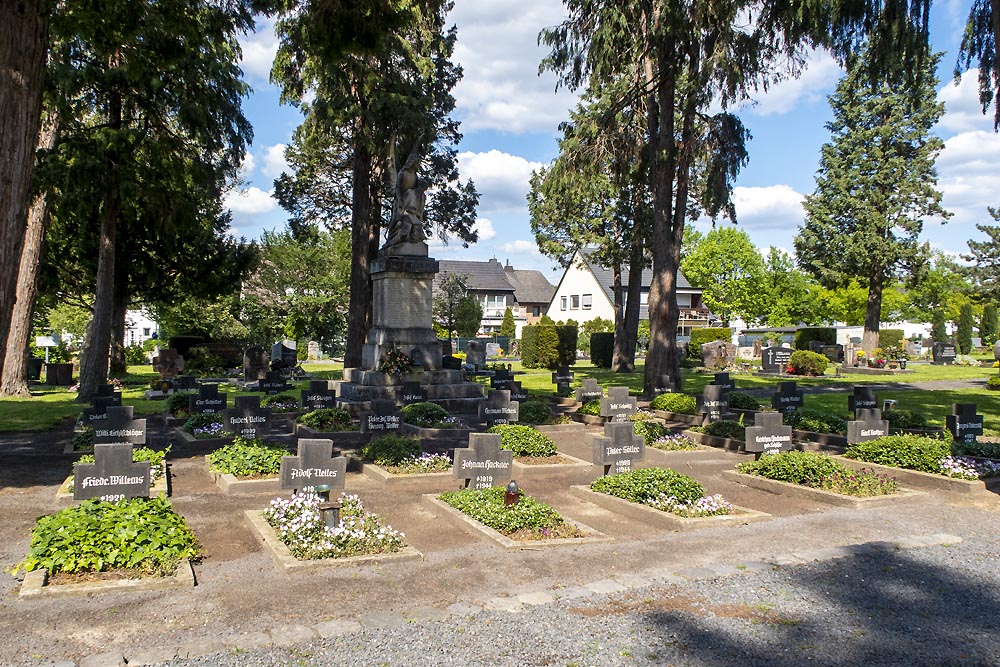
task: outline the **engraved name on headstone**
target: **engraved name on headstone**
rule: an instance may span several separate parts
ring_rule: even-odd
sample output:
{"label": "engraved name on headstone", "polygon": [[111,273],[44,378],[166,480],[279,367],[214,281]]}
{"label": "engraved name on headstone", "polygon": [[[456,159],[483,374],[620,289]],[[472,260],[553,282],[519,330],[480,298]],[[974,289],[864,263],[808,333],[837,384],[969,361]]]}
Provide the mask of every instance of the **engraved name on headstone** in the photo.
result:
{"label": "engraved name on headstone", "polygon": [[735,380],[731,379],[729,373],[724,372],[714,373],[714,379],[711,384],[723,387],[724,392],[730,392],[736,390]]}
{"label": "engraved name on headstone", "polygon": [[793,350],[789,348],[778,346],[771,346],[761,350],[761,371],[765,373],[784,373],[787,368]]}
{"label": "engraved name on headstone", "polygon": [[608,395],[600,399],[600,415],[613,422],[624,422],[629,421],[629,417],[637,411],[637,398],[629,396],[627,387],[616,386],[608,388]]}
{"label": "engraved name on headstone", "polygon": [[297,439],[297,456],[283,456],[280,462],[280,488],[285,489],[293,489],[300,493],[314,492],[317,485],[329,485],[334,490],[341,490],[345,488],[347,460],[345,456],[333,456],[333,441],[329,439]]}
{"label": "engraved name on headstone", "polygon": [[644,459],[645,447],[645,440],[642,436],[635,433],[633,422],[609,422],[604,425],[604,435],[591,435],[593,463],[602,467],[604,475],[616,474],[630,472],[633,468],[635,463]]}
{"label": "engraved name on headstone", "polygon": [[729,412],[729,403],[728,394],[721,385],[717,385],[710,384],[704,386],[702,394],[697,401],[697,412],[703,415],[706,422],[713,422],[723,419],[725,414]]}
{"label": "engraved name on headstone", "polygon": [[301,400],[300,404],[303,410],[309,411],[327,408],[332,408],[336,406],[336,391],[329,386],[329,382],[324,380],[314,380],[309,382],[309,388],[301,391]]}
{"label": "engraved name on headstone", "polygon": [[935,342],[932,346],[932,358],[934,364],[950,364],[954,363],[957,357],[957,350],[955,345],[950,343]]}
{"label": "engraved name on headstone", "polygon": [[519,415],[519,403],[511,400],[510,391],[504,390],[490,390],[487,399],[479,403],[479,419],[489,428],[495,425],[501,425],[512,424],[518,421]]}
{"label": "engraved name on headstone", "polygon": [[946,417],[946,426],[954,439],[965,444],[971,444],[977,442],[977,436],[983,435],[983,416],[976,413],[976,404],[954,403],[953,408],[953,414]]}
{"label": "engraved name on headstone", "polygon": [[427,401],[427,394],[419,382],[408,381],[403,383],[402,389],[399,395],[400,401],[405,405]]}
{"label": "engraved name on headstone", "polygon": [[603,388],[599,385],[597,380],[593,378],[585,378],[582,385],[575,390],[575,397],[577,402],[586,403],[595,400],[599,400],[605,397]]}
{"label": "engraved name on headstone", "polygon": [[760,454],[772,454],[792,450],[792,428],[783,424],[783,418],[781,412],[758,412],[755,417],[754,426],[745,427],[745,451]]}
{"label": "engraved name on headstone", "polygon": [[91,407],[85,408],[82,412],[82,420],[83,424],[93,426],[107,419],[107,409],[110,407],[119,407],[122,405],[121,396],[121,392],[114,392],[113,395],[96,396],[91,399]]}
{"label": "engraved name on headstone", "polygon": [[512,382],[514,381],[512,371],[505,369],[495,370],[493,375],[491,378],[491,388],[499,390],[510,390]]}
{"label": "engraved name on headstone", "polygon": [[556,385],[558,393],[565,394],[569,392],[569,388],[575,377],[575,373],[569,370],[569,366],[561,366],[556,371],[551,374],[551,382]]}
{"label": "engraved name on headstone", "polygon": [[854,412],[857,419],[857,411],[861,409],[872,409],[878,407],[876,395],[871,387],[867,386],[854,386],[852,396],[848,397],[848,409]]}
{"label": "engraved name on headstone", "polygon": [[875,439],[889,435],[889,421],[882,419],[881,410],[877,408],[858,408],[856,412],[856,419],[847,423],[847,443],[853,444]]}
{"label": "engraved name on headstone", "polygon": [[778,382],[776,393],[772,395],[771,402],[772,407],[784,414],[789,414],[794,412],[804,406],[804,395],[802,391],[797,389],[797,383],[794,381]]}
{"label": "engraved name on headstone", "polygon": [[530,399],[528,391],[522,387],[522,383],[519,381],[512,381],[510,392],[511,400],[519,403],[527,401]]}
{"label": "engraved name on headstone", "polygon": [[675,379],[674,377],[668,374],[661,374],[656,377],[653,392],[655,396],[664,393],[682,392],[682,379],[680,378]]}
{"label": "engraved name on headstone", "polygon": [[223,412],[227,409],[228,401],[228,395],[219,392],[219,385],[215,384],[203,384],[199,386],[198,393],[189,397],[189,413],[194,414],[214,414]]}
{"label": "engraved name on headstone", "polygon": [[472,489],[485,489],[506,485],[511,478],[513,455],[511,451],[500,449],[501,436],[497,434],[477,434],[469,435],[469,448],[460,448],[455,450],[453,470],[453,477],[466,480],[466,487]]}
{"label": "engraved name on headstone", "polygon": [[394,401],[386,400],[372,400],[371,405],[371,410],[361,414],[360,423],[361,432],[367,434],[381,435],[401,432],[403,418]]}
{"label": "engraved name on headstone", "polygon": [[269,371],[265,373],[265,377],[258,382],[258,390],[268,395],[276,395],[285,391],[291,388],[280,371]]}
{"label": "engraved name on headstone", "polygon": [[224,412],[226,430],[231,432],[238,436],[249,439],[261,438],[270,432],[271,408],[260,407],[260,396],[237,396],[234,400],[234,407]]}
{"label": "engraved name on headstone", "polygon": [[107,419],[94,424],[94,444],[109,444],[126,443],[130,444],[146,444],[146,419],[133,419],[133,406],[112,406],[107,408]]}
{"label": "engraved name on headstone", "polygon": [[151,480],[150,462],[133,462],[133,445],[126,443],[99,443],[94,446],[95,463],[75,463],[74,468],[74,500],[85,500],[95,498],[106,501],[114,501],[139,497],[148,497]]}

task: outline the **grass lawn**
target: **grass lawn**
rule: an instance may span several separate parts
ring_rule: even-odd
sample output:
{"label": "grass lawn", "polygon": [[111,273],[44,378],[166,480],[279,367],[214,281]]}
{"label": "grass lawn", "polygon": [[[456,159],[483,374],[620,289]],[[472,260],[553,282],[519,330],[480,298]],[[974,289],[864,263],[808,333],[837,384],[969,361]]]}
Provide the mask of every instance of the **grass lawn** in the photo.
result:
{"label": "grass lawn", "polygon": [[[973,403],[977,405],[977,410],[984,418],[984,427],[992,431],[1000,431],[1000,392],[972,389],[946,390],[922,390],[890,389],[876,389],[875,394],[880,407],[885,399],[897,400],[899,409],[913,410],[925,415],[930,425],[944,427],[946,416],[952,413],[952,403]],[[837,413],[846,418],[851,418],[847,405],[848,394],[805,395],[805,407]]]}

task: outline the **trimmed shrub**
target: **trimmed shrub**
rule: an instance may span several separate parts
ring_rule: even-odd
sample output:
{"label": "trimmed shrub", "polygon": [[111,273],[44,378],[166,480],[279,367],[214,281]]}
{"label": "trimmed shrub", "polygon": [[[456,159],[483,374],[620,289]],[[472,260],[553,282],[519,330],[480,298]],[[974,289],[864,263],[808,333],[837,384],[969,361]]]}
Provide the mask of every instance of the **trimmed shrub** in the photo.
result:
{"label": "trimmed shrub", "polygon": [[805,327],[797,330],[794,338],[793,347],[797,350],[809,350],[809,342],[814,341],[830,345],[836,344],[836,329],[828,327]]}
{"label": "trimmed shrub", "polygon": [[559,326],[547,323],[523,327],[520,348],[522,365],[526,368],[542,368],[555,369],[563,365],[572,365],[576,360],[577,329],[576,325],[567,325]]}
{"label": "trimmed shrub", "polygon": [[351,419],[350,415],[346,410],[339,408],[322,408],[308,412],[298,418],[297,422],[307,427],[315,430],[330,431],[339,431],[351,429]]}
{"label": "trimmed shrub", "polygon": [[948,335],[946,329],[946,316],[942,308],[938,308],[933,311],[931,320],[932,324],[931,331],[931,337],[934,342],[948,343]]}
{"label": "trimmed shrub", "polygon": [[803,408],[784,416],[784,424],[789,425],[794,429],[819,433],[846,434],[846,420],[837,414],[825,412],[819,410]]}
{"label": "trimmed shrub", "polygon": [[519,421],[526,424],[548,424],[552,419],[552,412],[549,402],[538,400],[530,400],[519,405]]}
{"label": "trimmed shrub", "polygon": [[701,358],[701,344],[719,340],[729,342],[732,338],[732,330],[727,327],[705,327],[701,328],[692,329],[690,336],[690,341],[687,354],[688,358],[700,362]]}
{"label": "trimmed shrub", "polygon": [[798,350],[790,356],[788,365],[791,373],[796,375],[823,376],[830,361],[824,355],[806,350]]}
{"label": "trimmed shrub", "polygon": [[395,466],[407,459],[420,456],[421,452],[420,442],[418,439],[394,435],[385,435],[373,439],[370,443],[360,448],[359,453],[364,460],[372,462],[380,466]]}
{"label": "trimmed shrub", "polygon": [[983,312],[981,317],[979,329],[982,345],[990,350],[998,339],[998,316],[996,306],[992,303],[986,303],[983,308]]}
{"label": "trimmed shrub", "polygon": [[987,381],[987,389],[992,390],[1000,390],[1000,377],[996,376],[991,376]]}
{"label": "trimmed shrub", "polygon": [[594,416],[600,416],[600,400],[593,400],[582,404],[580,408],[577,411],[578,414]]}
{"label": "trimmed shrub", "polygon": [[579,331],[578,327],[575,323],[556,327],[558,339],[557,358],[555,364],[548,368],[554,370],[560,366],[567,366],[575,364]]}
{"label": "trimmed shrub", "polygon": [[650,409],[683,414],[695,414],[697,407],[696,397],[680,393],[665,393],[657,396],[650,402]]}
{"label": "trimmed shrub", "polygon": [[884,350],[897,348],[903,350],[904,331],[901,329],[885,329],[879,331],[878,340],[878,346]]}
{"label": "trimmed shrub", "polygon": [[663,423],[643,420],[634,422],[634,429],[636,434],[643,437],[646,445],[649,445],[669,433],[667,428]]}
{"label": "trimmed shrub", "polygon": [[951,454],[949,443],[943,440],[914,435],[896,435],[883,437],[860,443],[849,445],[845,453],[846,457],[872,463],[938,474],[941,470],[940,460]]}
{"label": "trimmed shrub", "polygon": [[903,409],[894,409],[884,412],[882,415],[883,419],[887,420],[892,428],[901,429],[925,429],[929,426],[925,415],[911,410]]}
{"label": "trimmed shrub", "polygon": [[402,416],[404,421],[415,426],[429,428],[433,427],[441,422],[449,416],[448,411],[440,405],[430,402],[418,402],[403,406],[401,409]]}
{"label": "trimmed shrub", "polygon": [[704,496],[704,488],[697,480],[667,468],[644,468],[625,473],[600,477],[591,483],[591,490],[627,500],[631,502],[644,504],[657,500],[663,495],[674,497],[681,502],[695,502]]}
{"label": "trimmed shrub", "polygon": [[532,325],[522,327],[521,339],[519,347],[519,352],[523,368],[538,368],[536,349],[537,351],[537,345],[538,327]]}
{"label": "trimmed shrub", "polygon": [[971,303],[966,303],[961,306],[960,311],[956,334],[956,343],[961,354],[966,355],[970,354],[972,350],[972,338],[974,322],[972,307]]}
{"label": "trimmed shrub", "polygon": [[761,410],[761,404],[759,400],[753,396],[745,392],[729,392],[729,405],[731,408],[745,410]]}
{"label": "trimmed shrub", "polygon": [[591,359],[594,365],[601,368],[610,368],[613,360],[614,342],[614,333],[597,332],[590,335],[590,347]]}
{"label": "trimmed shrub", "polygon": [[546,435],[528,426],[518,425],[496,425],[487,430],[487,433],[499,434],[501,438],[501,448],[511,451],[515,456],[538,457],[554,456],[557,452],[556,446],[553,440]]}
{"label": "trimmed shrub", "polygon": [[711,436],[743,441],[745,438],[745,424],[735,420],[722,419],[708,424],[702,427],[693,427],[692,430]]}
{"label": "trimmed shrub", "polygon": [[737,467],[739,472],[758,475],[774,480],[809,486],[814,486],[813,482],[835,473],[847,473],[846,466],[833,458],[815,452],[789,451],[774,455],[765,455],[758,460],[741,463]]}

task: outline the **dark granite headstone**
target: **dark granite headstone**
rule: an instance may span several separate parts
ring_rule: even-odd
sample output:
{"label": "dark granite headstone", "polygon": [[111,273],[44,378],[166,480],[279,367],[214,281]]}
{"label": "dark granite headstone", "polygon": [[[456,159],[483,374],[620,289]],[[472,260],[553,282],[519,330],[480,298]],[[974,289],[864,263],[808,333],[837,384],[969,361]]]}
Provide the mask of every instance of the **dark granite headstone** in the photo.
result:
{"label": "dark granite headstone", "polygon": [[215,384],[203,384],[199,386],[198,393],[189,397],[189,413],[193,415],[196,414],[214,414],[223,412],[227,409],[228,401],[228,395],[219,393],[219,385]]}
{"label": "dark granite headstone", "polygon": [[512,381],[510,392],[511,400],[520,403],[528,401],[530,398],[528,391],[522,387],[522,383],[519,381]]}
{"label": "dark granite headstone", "polygon": [[818,353],[824,356],[833,363],[839,363],[844,361],[844,346],[840,344],[825,344],[820,346]]}
{"label": "dark granite headstone", "polygon": [[551,374],[551,382],[557,386],[557,392],[561,394],[568,393],[570,385],[573,381],[576,374],[569,370],[569,366],[561,366],[556,371]]}
{"label": "dark granite headstone", "polygon": [[597,380],[593,378],[587,378],[583,380],[583,385],[575,390],[575,397],[577,402],[586,403],[595,400],[599,400],[605,397],[603,388],[599,385]]}
{"label": "dark granite headstone", "polygon": [[873,389],[869,386],[856,386],[853,387],[853,395],[848,398],[848,409],[852,411],[857,415],[857,411],[861,409],[872,409],[878,407],[876,396]]}
{"label": "dark granite headstone", "polygon": [[115,390],[113,385],[108,383],[98,384],[93,395],[95,397],[117,396],[120,400],[121,393]]}
{"label": "dark granite headstone", "polygon": [[300,392],[301,396],[301,400],[300,404],[303,410],[315,410],[327,408],[332,408],[336,406],[336,390],[331,388],[328,381],[323,380],[315,381],[309,382],[309,388]]}
{"label": "dark granite headstone", "polygon": [[754,426],[745,428],[745,451],[760,454],[772,454],[792,450],[792,427],[783,425],[783,418],[781,412],[758,412],[755,417]]}
{"label": "dark granite headstone", "polygon": [[461,358],[448,355],[444,355],[442,358],[442,370],[462,370],[462,362]]}
{"label": "dark granite headstone", "polygon": [[500,448],[501,436],[497,434],[476,434],[469,435],[469,448],[456,448],[454,454],[453,477],[466,480],[466,487],[472,489],[487,489],[499,486],[505,486],[511,478],[513,456],[512,452]]}
{"label": "dark granite headstone", "polygon": [[655,385],[653,391],[654,395],[665,393],[682,392],[682,378],[675,379],[674,377],[668,374],[657,375],[655,381]]}
{"label": "dark granite headstone", "polygon": [[629,391],[627,387],[616,386],[608,388],[608,395],[600,400],[600,415],[613,422],[622,422],[629,421],[629,417],[637,411],[637,399],[629,396]]}
{"label": "dark granite headstone", "polygon": [[479,419],[489,428],[495,425],[501,425],[512,424],[518,421],[519,415],[519,404],[511,400],[510,391],[504,390],[492,390],[488,392],[488,397],[479,404]]}
{"label": "dark granite headstone", "polygon": [[164,350],[160,350],[157,356],[153,358],[151,364],[154,370],[158,372],[160,379],[171,379],[178,375],[184,370],[185,366],[184,357],[175,349],[168,349]]}
{"label": "dark granite headstone", "polygon": [[953,364],[957,356],[957,350],[954,344],[948,343],[934,342],[932,348],[932,358],[934,364]]}
{"label": "dark granite headstone", "polygon": [[704,386],[702,394],[698,399],[697,404],[697,409],[698,413],[704,415],[705,421],[712,422],[723,419],[729,410],[729,403],[728,392],[724,391],[723,386],[710,384]]}
{"label": "dark granite headstone", "polygon": [[124,443],[141,445],[146,443],[146,419],[133,419],[133,406],[112,406],[107,408],[107,419],[94,424],[94,444],[113,444]]}
{"label": "dark granite headstone", "polygon": [[398,410],[394,401],[388,400],[372,400],[371,405],[371,410],[361,414],[360,423],[361,433],[377,435],[396,434],[401,432],[403,420],[402,415]]}
{"label": "dark granite headstone", "polygon": [[636,462],[644,460],[645,440],[642,436],[635,433],[633,422],[609,422],[604,425],[604,435],[591,435],[593,463],[602,467],[604,475],[624,473],[632,470]]}
{"label": "dark granite headstone", "polygon": [[496,370],[491,378],[491,389],[510,390],[513,379],[512,371],[505,369],[500,370]]}
{"label": "dark granite headstone", "polygon": [[403,405],[407,405],[427,401],[427,394],[419,382],[404,382],[399,397]]}
{"label": "dark granite headstone", "polygon": [[264,349],[258,346],[251,346],[244,352],[243,359],[244,380],[248,382],[254,382],[264,378],[266,373],[269,369],[269,357]]}
{"label": "dark granite headstone", "polygon": [[110,407],[120,407],[122,403],[120,392],[114,392],[113,396],[95,396],[91,402],[91,407],[85,408],[82,412],[82,420],[85,425],[93,426],[107,419],[107,409]]}
{"label": "dark granite headstone", "polygon": [[802,391],[797,389],[796,381],[778,382],[776,393],[772,395],[771,404],[779,413],[786,414],[792,413],[804,406],[804,395]]}
{"label": "dark granite headstone", "polygon": [[765,373],[784,373],[787,368],[791,355],[795,351],[789,348],[778,346],[763,348],[761,352],[761,371]]}
{"label": "dark granite headstone", "polygon": [[729,373],[715,373],[713,382],[711,384],[723,387],[725,392],[730,392],[736,390],[735,380],[731,379]]}
{"label": "dark granite headstone", "polygon": [[233,433],[237,436],[249,439],[262,438],[270,432],[271,408],[260,407],[260,398],[256,396],[237,396],[234,400],[234,408],[225,410],[224,417],[226,430]]}
{"label": "dark granite headstone", "polygon": [[123,443],[112,444],[99,443],[94,446],[95,463],[75,463],[74,468],[74,500],[84,500],[96,498],[105,501],[112,501],[149,496],[151,480],[150,462],[133,462],[133,448],[131,444]]}
{"label": "dark granite headstone", "polygon": [[983,435],[983,416],[976,413],[976,404],[970,404],[954,403],[953,408],[953,414],[946,417],[946,426],[955,440],[967,445],[977,442],[977,436]]}
{"label": "dark granite headstone", "polygon": [[292,388],[287,382],[286,379],[280,371],[267,371],[263,379],[259,380],[258,385],[258,390],[268,395],[277,395]]}
{"label": "dark granite headstone", "polygon": [[280,464],[280,489],[295,489],[298,493],[313,492],[318,485],[329,485],[334,490],[341,490],[345,487],[347,459],[343,456],[333,456],[333,441],[328,439],[298,439],[297,456],[282,456]]}
{"label": "dark granite headstone", "polygon": [[270,359],[272,368],[277,369],[294,367],[297,363],[297,345],[295,341],[289,340],[283,340],[272,345]]}
{"label": "dark granite headstone", "polygon": [[858,408],[856,412],[856,420],[847,422],[847,443],[853,444],[875,439],[889,435],[889,421],[882,419],[881,410],[877,408],[870,409],[866,408]]}

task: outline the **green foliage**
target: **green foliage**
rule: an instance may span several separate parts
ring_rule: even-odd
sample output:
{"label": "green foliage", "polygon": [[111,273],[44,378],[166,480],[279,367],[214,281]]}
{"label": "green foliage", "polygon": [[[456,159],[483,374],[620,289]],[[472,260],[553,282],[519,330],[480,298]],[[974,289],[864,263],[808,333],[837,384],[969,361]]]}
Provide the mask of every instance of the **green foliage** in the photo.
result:
{"label": "green foliage", "polygon": [[563,365],[569,366],[575,363],[577,342],[577,329],[575,325],[565,326],[556,326],[549,318],[543,318],[539,324],[523,327],[520,348],[522,365],[526,368],[546,368],[554,370]]}
{"label": "green foliage", "polygon": [[799,350],[809,350],[809,342],[816,341],[831,345],[836,343],[836,329],[828,327],[806,327],[796,330],[793,345],[794,349]]}
{"label": "green foliage", "polygon": [[298,417],[297,422],[311,429],[323,431],[343,431],[352,429],[351,418],[350,414],[346,410],[339,408],[323,408],[308,412]]}
{"label": "green foliage", "polygon": [[819,433],[846,434],[846,420],[837,414],[811,409],[803,408],[784,416],[784,424],[791,426],[793,429]]}
{"label": "green foliage", "polygon": [[995,304],[991,303],[984,304],[979,330],[982,345],[991,351],[998,338],[998,312]]}
{"label": "green foliage", "polygon": [[578,349],[593,356],[592,339],[594,334],[601,333],[614,333],[614,321],[597,317],[583,323],[579,328],[579,332]]}
{"label": "green foliage", "polygon": [[359,449],[359,453],[364,460],[372,462],[380,466],[395,466],[410,458],[420,456],[421,450],[419,439],[394,435],[384,435],[373,439],[371,442]]}
{"label": "green foliage", "polygon": [[124,352],[126,363],[129,365],[144,365],[148,363],[145,352],[142,345],[138,344],[132,344],[124,347]]}
{"label": "green foliage", "polygon": [[932,320],[931,337],[934,342],[948,343],[948,335],[946,329],[946,322],[944,310],[936,309],[932,314]]}
{"label": "green foliage", "polygon": [[901,329],[883,329],[879,331],[878,342],[878,346],[884,350],[893,349],[902,349],[905,332]]}
{"label": "green foliage", "polygon": [[419,402],[406,405],[402,407],[401,411],[404,421],[415,426],[427,428],[436,428],[442,422],[449,417],[448,411],[440,405],[429,402]]}
{"label": "green foliage", "polygon": [[761,319],[765,312],[764,296],[765,272],[762,258],[745,230],[720,225],[711,230],[684,261],[681,268],[684,274],[693,285],[703,286],[703,299],[706,306],[721,317],[725,324],[734,316],[749,322]]}
{"label": "green foliage", "polygon": [[[144,447],[133,448],[132,457],[133,462],[150,462],[151,479],[154,481],[162,477],[166,473],[165,462],[166,458],[170,451],[170,446],[163,450],[158,450],[143,446]],[[94,454],[84,454],[79,458],[77,462],[91,464],[95,462]]]}
{"label": "green foliage", "polygon": [[1000,390],[1000,377],[996,376],[992,376],[987,380],[987,384],[986,386],[988,390]]}
{"label": "green foliage", "polygon": [[593,400],[583,403],[577,410],[578,414],[593,416],[600,416],[600,400]]}
{"label": "green foliage", "polygon": [[704,487],[694,479],[670,469],[662,468],[641,468],[630,472],[600,477],[591,483],[591,490],[627,500],[636,503],[645,504],[657,500],[662,496],[674,497],[681,503],[697,501],[704,496]]}
{"label": "green foliage", "polygon": [[693,329],[690,335],[690,341],[688,349],[688,358],[698,361],[701,360],[701,344],[719,340],[729,342],[732,337],[732,330],[727,327],[705,327]]}
{"label": "green foliage", "polygon": [[206,427],[214,423],[220,423],[222,420],[222,415],[213,413],[199,414],[190,416],[180,428],[189,433],[193,433],[195,428]]}
{"label": "green foliage", "polygon": [[707,424],[700,427],[692,427],[692,430],[711,436],[743,441],[745,437],[745,426],[741,421],[726,419],[721,419]]}
{"label": "green foliage", "polygon": [[932,473],[940,473],[940,460],[951,453],[949,444],[943,440],[914,435],[896,435],[883,437],[868,441],[849,445],[845,453],[846,457],[871,463]]}
{"label": "green foliage", "polygon": [[769,479],[837,492],[846,495],[862,497],[892,494],[898,489],[898,483],[894,480],[867,470],[854,471],[831,457],[815,452],[790,451],[779,454],[766,455],[755,461],[750,461],[739,464],[737,468],[741,473],[758,475]]}
{"label": "green foliage", "polygon": [[974,322],[972,306],[969,302],[962,305],[957,326],[956,341],[960,354],[967,355],[971,353],[972,349],[972,338]]}
{"label": "green foliage", "polygon": [[490,489],[474,490],[470,489],[444,493],[439,496],[442,501],[481,523],[506,535],[510,535],[524,531],[541,531],[554,529],[563,524],[564,520],[556,510],[522,493],[519,502],[510,506],[504,506],[505,489],[501,486]]}
{"label": "green foliage", "polygon": [[905,409],[892,409],[882,413],[882,417],[889,422],[891,428],[902,429],[925,429],[929,426],[926,416],[922,413]]}
{"label": "green foliage", "polygon": [[93,450],[94,430],[91,428],[86,428],[79,432],[75,433],[71,441],[74,451],[78,451]]}
{"label": "green foliage", "polygon": [[516,324],[511,307],[507,307],[504,312],[503,319],[500,326],[499,335],[513,340],[516,336]]}
{"label": "green foliage", "polygon": [[[959,267],[960,272],[971,279],[980,298],[994,302],[1000,299],[1000,225],[996,224],[976,224],[976,229],[987,236],[986,240],[981,241],[971,240],[967,242],[970,250],[970,254],[961,256],[970,266]],[[987,211],[994,223],[1000,223],[1000,208],[988,207]]]}
{"label": "green foliage", "polygon": [[589,346],[590,347],[591,359],[595,366],[602,368],[610,368],[613,360],[614,346],[614,333],[597,332],[591,334]]}
{"label": "green foliage", "polygon": [[527,424],[537,425],[550,423],[552,420],[552,412],[550,404],[546,401],[540,400],[531,400],[521,403],[519,406],[518,421]]}
{"label": "green foliage", "polygon": [[113,503],[90,500],[50,515],[40,517],[33,528],[29,552],[23,561],[14,566],[13,572],[45,569],[51,574],[59,573],[98,572],[117,569],[135,570],[149,574],[166,575],[172,572],[180,560],[198,558],[200,551],[196,539],[182,517],[173,511],[168,500],[161,496],[156,498],[124,500]]}
{"label": "green foliage", "polygon": [[751,394],[744,392],[735,391],[728,394],[730,408],[745,410],[761,410],[761,402]]}
{"label": "green foliage", "polygon": [[277,475],[280,470],[280,461],[283,456],[290,456],[291,452],[283,445],[271,443],[266,443],[259,439],[253,440],[237,436],[231,444],[222,447],[212,452],[208,457],[211,470],[218,473],[231,474],[239,478],[260,477]]}
{"label": "green foliage", "polygon": [[298,410],[298,401],[292,394],[277,394],[265,396],[261,401],[261,406],[271,408],[273,412],[286,412]]}
{"label": "green foliage", "polygon": [[643,437],[646,445],[649,445],[670,432],[663,423],[646,420],[640,420],[634,422],[634,430],[636,434]]}
{"label": "green foliage", "polygon": [[650,404],[650,409],[662,411],[693,415],[696,411],[697,407],[696,397],[680,393],[663,393],[653,398]]}
{"label": "green foliage", "polygon": [[481,303],[476,297],[469,295],[461,299],[458,303],[455,310],[455,329],[458,336],[462,337],[471,338],[476,336],[480,328],[483,315],[483,309]]}
{"label": "green foliage", "polygon": [[806,350],[797,350],[790,355],[788,364],[790,373],[797,375],[820,376],[825,374],[829,361],[824,355]]}
{"label": "green foliage", "polygon": [[487,430],[487,432],[501,435],[501,448],[509,450],[517,457],[543,457],[554,456],[557,452],[556,445],[550,437],[528,426],[520,425],[496,425]]}
{"label": "green foliage", "polygon": [[191,392],[176,392],[167,398],[166,403],[166,412],[175,417],[186,416],[188,413],[190,403],[189,399],[195,393]]}

